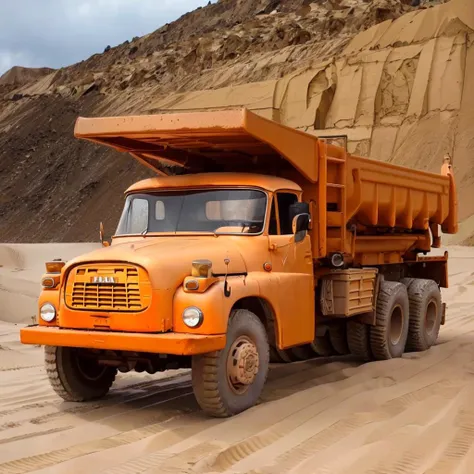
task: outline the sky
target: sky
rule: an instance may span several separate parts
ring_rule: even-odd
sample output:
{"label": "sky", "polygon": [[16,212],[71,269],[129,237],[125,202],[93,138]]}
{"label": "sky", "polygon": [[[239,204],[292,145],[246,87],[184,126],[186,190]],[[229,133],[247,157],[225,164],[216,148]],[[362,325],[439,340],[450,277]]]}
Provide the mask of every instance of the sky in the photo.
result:
{"label": "sky", "polygon": [[176,19],[183,14],[200,6],[207,5],[208,0],[0,0],[0,75],[15,65],[30,67],[45,67],[58,68],[78,62],[96,53],[102,53],[107,45],[115,46],[136,36],[142,36],[155,30],[161,26]]}

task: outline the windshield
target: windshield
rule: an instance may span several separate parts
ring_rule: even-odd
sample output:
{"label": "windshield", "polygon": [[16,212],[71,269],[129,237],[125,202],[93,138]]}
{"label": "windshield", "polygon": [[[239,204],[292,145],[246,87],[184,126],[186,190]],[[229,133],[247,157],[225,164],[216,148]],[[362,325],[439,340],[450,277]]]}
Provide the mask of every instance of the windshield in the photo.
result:
{"label": "windshield", "polygon": [[263,232],[267,201],[266,193],[257,190],[222,189],[218,190],[199,190],[134,194],[127,197],[124,209],[115,235],[123,235],[157,233],[195,232],[200,233],[236,233],[257,234]]}

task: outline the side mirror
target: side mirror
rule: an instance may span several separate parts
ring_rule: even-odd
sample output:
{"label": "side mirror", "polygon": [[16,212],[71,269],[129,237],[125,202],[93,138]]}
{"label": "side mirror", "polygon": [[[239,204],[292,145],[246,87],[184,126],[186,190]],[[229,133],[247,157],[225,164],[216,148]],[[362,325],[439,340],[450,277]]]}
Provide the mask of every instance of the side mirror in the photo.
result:
{"label": "side mirror", "polygon": [[107,247],[110,245],[109,242],[105,241],[104,238],[104,227],[102,222],[100,222],[99,231],[100,241],[102,245],[102,246]]}
{"label": "side mirror", "polygon": [[292,222],[294,218],[295,217],[301,214],[310,214],[310,208],[309,203],[303,202],[297,202],[293,204],[289,207],[290,219]]}
{"label": "side mirror", "polygon": [[292,224],[292,230],[295,237],[295,243],[302,241],[306,236],[306,234],[309,228],[310,222],[310,214],[308,213],[297,214],[293,219]]}

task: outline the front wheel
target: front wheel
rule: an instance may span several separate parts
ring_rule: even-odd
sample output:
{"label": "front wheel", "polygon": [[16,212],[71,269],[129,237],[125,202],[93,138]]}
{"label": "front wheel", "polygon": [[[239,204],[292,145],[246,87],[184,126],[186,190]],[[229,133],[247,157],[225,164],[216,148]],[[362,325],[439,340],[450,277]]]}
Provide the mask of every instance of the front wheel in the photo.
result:
{"label": "front wheel", "polygon": [[227,343],[223,350],[192,357],[192,383],[195,396],[202,409],[208,414],[215,417],[228,417],[242,412],[256,404],[261,394],[267,377],[269,364],[269,345],[265,327],[256,315],[246,309],[240,309],[232,312],[229,322],[227,333]]}
{"label": "front wheel", "polygon": [[115,379],[117,373],[117,369],[99,364],[94,356],[86,350],[77,348],[65,347],[45,346],[45,366],[50,383],[55,392],[66,401],[77,402],[82,402],[102,398],[107,394]]}

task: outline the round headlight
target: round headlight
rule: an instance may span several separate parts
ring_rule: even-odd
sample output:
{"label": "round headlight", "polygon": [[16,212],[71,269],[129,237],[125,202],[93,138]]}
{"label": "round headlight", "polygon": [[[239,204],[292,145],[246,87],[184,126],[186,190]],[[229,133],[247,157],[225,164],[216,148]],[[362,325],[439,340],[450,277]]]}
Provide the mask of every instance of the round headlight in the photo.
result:
{"label": "round headlight", "polygon": [[199,327],[202,323],[203,319],[203,313],[199,308],[195,307],[189,307],[184,310],[182,317],[184,322],[187,326],[191,328],[195,328]]}
{"label": "round headlight", "polygon": [[54,320],[56,316],[56,310],[54,306],[50,303],[45,303],[45,304],[41,306],[40,313],[40,318],[46,322],[50,322]]}

